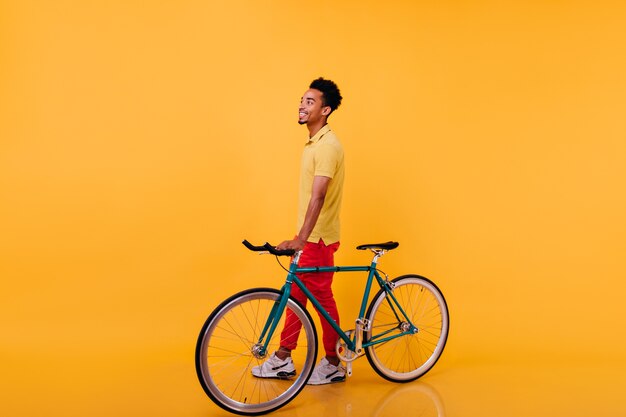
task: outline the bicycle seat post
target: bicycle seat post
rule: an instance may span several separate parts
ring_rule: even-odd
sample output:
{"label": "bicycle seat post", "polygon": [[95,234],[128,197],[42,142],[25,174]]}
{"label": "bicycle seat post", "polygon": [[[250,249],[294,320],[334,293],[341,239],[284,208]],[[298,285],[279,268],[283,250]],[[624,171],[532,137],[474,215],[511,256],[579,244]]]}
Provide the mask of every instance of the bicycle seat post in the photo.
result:
{"label": "bicycle seat post", "polygon": [[376,265],[378,262],[378,261],[387,251],[383,249],[371,249],[371,251],[375,254],[373,260],[372,259],[372,264]]}

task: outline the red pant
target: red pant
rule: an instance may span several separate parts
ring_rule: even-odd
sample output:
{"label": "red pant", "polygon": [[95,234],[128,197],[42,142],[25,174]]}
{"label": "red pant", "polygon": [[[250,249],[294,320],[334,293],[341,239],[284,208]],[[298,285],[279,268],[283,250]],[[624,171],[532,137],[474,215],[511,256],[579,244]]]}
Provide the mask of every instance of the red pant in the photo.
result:
{"label": "red pant", "polygon": [[[311,273],[299,274],[298,277],[334,320],[339,324],[339,315],[331,286],[333,278],[333,272],[326,272],[322,273]],[[322,239],[317,243],[307,242],[299,261],[299,267],[334,266],[334,254],[339,247],[339,242],[326,246]],[[285,326],[281,334],[281,347],[291,350],[296,348],[301,325],[299,320],[291,311],[287,310]],[[336,357],[335,347],[338,337],[337,333],[325,319],[321,318],[319,311],[323,335],[323,343],[327,357]],[[308,300],[304,294],[297,285],[292,285],[291,296],[297,300],[305,307]]]}

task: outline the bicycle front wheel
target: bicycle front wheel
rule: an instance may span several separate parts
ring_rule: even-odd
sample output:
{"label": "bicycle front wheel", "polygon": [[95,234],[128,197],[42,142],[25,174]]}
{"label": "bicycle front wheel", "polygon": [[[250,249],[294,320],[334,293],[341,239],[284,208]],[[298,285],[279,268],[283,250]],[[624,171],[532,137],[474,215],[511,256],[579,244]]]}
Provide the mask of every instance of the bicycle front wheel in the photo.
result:
{"label": "bicycle front wheel", "polygon": [[[262,357],[258,353],[261,334],[281,294],[279,290],[260,288],[245,291],[232,296],[215,309],[205,323],[199,336],[196,348],[196,369],[201,384],[205,392],[217,405],[230,412],[243,415],[257,415],[267,413],[282,407],[294,398],[305,385],[312,371],[317,353],[317,336],[309,313],[296,301],[290,298],[267,348],[266,356]],[[283,331],[285,318],[288,311],[292,312],[301,322],[293,331],[299,331],[298,348],[292,351],[292,359],[296,368],[296,375],[288,379],[257,378],[252,375],[252,368],[260,365],[275,351],[279,348],[281,331]]]}
{"label": "bicycle front wheel", "polygon": [[[366,355],[371,366],[385,379],[396,382],[409,382],[422,376],[433,367],[443,352],[447,339],[449,327],[449,316],[446,302],[441,292],[435,284],[426,278],[416,275],[405,275],[392,280],[390,284],[391,292],[397,303],[382,289],[377,293],[369,307],[366,317],[370,326],[364,336],[365,343],[373,343],[366,348]],[[404,332],[410,331],[411,324],[417,328],[416,332],[398,336]],[[410,323],[406,319],[402,312],[403,310]]]}

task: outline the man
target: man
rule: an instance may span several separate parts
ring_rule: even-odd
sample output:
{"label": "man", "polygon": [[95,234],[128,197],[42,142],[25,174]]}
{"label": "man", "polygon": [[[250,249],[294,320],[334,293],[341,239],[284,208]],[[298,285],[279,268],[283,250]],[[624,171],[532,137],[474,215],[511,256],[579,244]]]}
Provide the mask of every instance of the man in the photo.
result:
{"label": "man", "polygon": [[[342,146],[327,124],[328,117],[341,103],[342,97],[336,83],[319,77],[311,83],[301,100],[298,123],[307,126],[310,138],[303,149],[300,183],[298,226],[299,233],[293,239],[282,242],[277,248],[303,251],[299,263],[299,267],[320,266],[334,266],[334,254],[339,246],[339,215],[342,197],[344,173],[344,159]],[[296,348],[298,333],[286,329],[300,328],[299,320],[288,310],[279,348],[265,363],[252,369],[253,376],[265,378],[287,377],[295,375],[296,371],[291,356],[291,351]],[[326,355],[314,370],[307,384],[316,385],[345,381],[345,371],[336,355],[335,348],[338,337],[336,332],[325,320],[321,320],[323,333],[323,343]],[[301,274],[299,277],[334,320],[339,324],[339,315],[331,288],[333,272]],[[292,296],[305,306],[308,299],[295,284],[292,288]]]}

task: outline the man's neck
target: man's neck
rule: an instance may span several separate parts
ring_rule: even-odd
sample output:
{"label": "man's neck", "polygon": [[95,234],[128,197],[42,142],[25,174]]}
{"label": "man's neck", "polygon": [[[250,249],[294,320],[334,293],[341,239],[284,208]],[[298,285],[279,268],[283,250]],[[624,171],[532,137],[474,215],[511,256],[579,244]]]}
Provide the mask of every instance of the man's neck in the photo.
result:
{"label": "man's neck", "polygon": [[316,135],[319,131],[321,129],[327,124],[327,120],[322,120],[324,121],[321,121],[311,125],[307,124],[307,127],[309,131],[309,138],[311,138]]}

